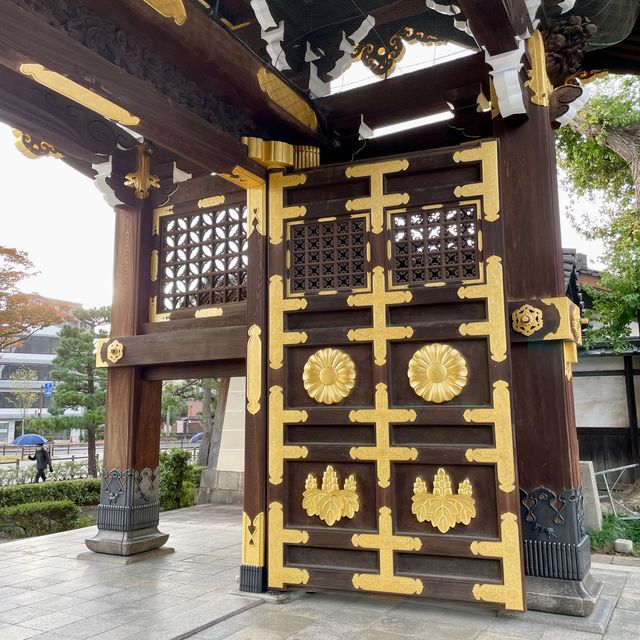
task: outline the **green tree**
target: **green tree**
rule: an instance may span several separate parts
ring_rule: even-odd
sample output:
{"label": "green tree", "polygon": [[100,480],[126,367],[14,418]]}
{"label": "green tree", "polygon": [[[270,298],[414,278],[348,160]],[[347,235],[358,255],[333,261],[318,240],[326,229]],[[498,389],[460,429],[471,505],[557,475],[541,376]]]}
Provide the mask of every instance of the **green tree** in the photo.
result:
{"label": "green tree", "polygon": [[169,425],[178,418],[186,414],[188,401],[201,399],[200,380],[190,379],[192,380],[182,380],[174,382],[164,382],[162,392],[162,404],[161,411],[162,419],[166,425]]}
{"label": "green tree", "polygon": [[[86,431],[88,446],[88,471],[91,476],[97,476],[95,455],[96,451],[96,433],[98,428],[104,424],[106,393],[106,369],[95,368],[94,340],[105,335],[104,331],[95,329],[105,324],[105,308],[82,311],[84,326],[67,324],[62,329],[51,376],[56,381],[50,413],[52,417],[39,421],[46,428],[54,430],[78,428]],[[70,409],[78,409],[82,411],[82,416],[68,416],[63,413]]]}
{"label": "green tree", "polygon": [[594,84],[595,94],[571,125],[560,130],[558,136],[560,165],[566,173],[565,185],[576,195],[598,203],[598,212],[594,214],[585,213],[583,208],[574,205],[572,220],[577,229],[587,238],[601,240],[605,248],[603,259],[605,267],[601,277],[601,288],[584,287],[594,300],[594,308],[589,314],[592,324],[585,332],[585,341],[588,346],[606,340],[617,351],[629,348],[630,322],[640,318],[640,77],[619,77],[601,80]]}
{"label": "green tree", "polygon": [[12,392],[9,395],[9,401],[16,407],[20,409],[22,417],[21,426],[21,434],[24,434],[28,418],[27,414],[27,410],[33,407],[40,395],[40,391],[34,391],[34,382],[38,380],[38,374],[36,370],[21,366],[10,375],[10,380],[14,383]]}
{"label": "green tree", "polygon": [[[217,461],[221,438],[222,422],[214,419],[217,413],[217,407],[218,393],[220,386],[220,379],[203,379],[201,382],[203,409],[202,408],[203,428],[203,438],[199,448],[197,462],[198,466],[206,466],[211,462],[210,468],[215,468]],[[228,386],[228,379],[224,379],[226,383]]]}

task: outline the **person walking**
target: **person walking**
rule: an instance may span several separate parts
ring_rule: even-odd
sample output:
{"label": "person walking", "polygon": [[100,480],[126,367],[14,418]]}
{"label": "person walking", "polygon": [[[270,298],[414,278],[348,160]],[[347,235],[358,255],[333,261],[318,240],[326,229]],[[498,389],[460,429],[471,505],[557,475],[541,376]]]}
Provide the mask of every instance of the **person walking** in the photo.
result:
{"label": "person walking", "polygon": [[27,459],[36,461],[36,474],[33,482],[38,483],[41,476],[43,482],[46,481],[45,471],[48,466],[50,472],[53,471],[51,460],[49,453],[43,446],[41,443],[36,446],[36,451],[33,456],[29,455]]}

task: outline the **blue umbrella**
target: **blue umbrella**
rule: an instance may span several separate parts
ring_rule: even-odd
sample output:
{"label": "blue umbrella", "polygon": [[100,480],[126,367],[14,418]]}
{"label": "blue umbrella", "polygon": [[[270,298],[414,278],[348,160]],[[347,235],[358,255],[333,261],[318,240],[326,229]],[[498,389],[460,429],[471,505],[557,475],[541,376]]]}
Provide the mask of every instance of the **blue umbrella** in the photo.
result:
{"label": "blue umbrella", "polygon": [[13,440],[12,444],[22,446],[27,445],[31,445],[44,444],[48,441],[40,435],[36,434],[24,434],[19,436]]}
{"label": "blue umbrella", "polygon": [[201,432],[196,434],[190,439],[189,444],[198,443],[202,441],[203,439],[204,434],[205,433]]}

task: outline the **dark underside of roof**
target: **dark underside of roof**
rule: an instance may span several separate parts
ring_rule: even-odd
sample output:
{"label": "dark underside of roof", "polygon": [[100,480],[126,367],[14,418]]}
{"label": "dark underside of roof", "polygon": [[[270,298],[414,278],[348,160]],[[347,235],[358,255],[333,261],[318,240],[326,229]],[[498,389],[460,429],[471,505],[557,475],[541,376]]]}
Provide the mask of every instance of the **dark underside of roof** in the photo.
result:
{"label": "dark underside of roof", "polygon": [[[407,27],[426,41],[447,41],[476,50],[477,44],[468,31],[466,19],[455,0],[436,0],[428,3],[424,0],[222,0],[218,2],[211,0],[209,12],[212,18],[221,22],[239,39],[265,61],[282,71],[289,80],[305,91],[308,87],[309,63],[313,62],[319,78],[325,81],[335,77],[343,60],[354,52],[348,48],[359,44],[389,50],[392,37],[402,33]],[[640,73],[640,36],[637,22],[640,0],[577,0],[568,12],[561,14],[562,0],[542,0],[535,18],[540,20],[540,28],[546,30],[565,23],[573,16],[586,18],[597,26],[598,30],[588,43],[584,69],[602,68],[619,73]],[[190,0],[202,8],[207,2]]]}

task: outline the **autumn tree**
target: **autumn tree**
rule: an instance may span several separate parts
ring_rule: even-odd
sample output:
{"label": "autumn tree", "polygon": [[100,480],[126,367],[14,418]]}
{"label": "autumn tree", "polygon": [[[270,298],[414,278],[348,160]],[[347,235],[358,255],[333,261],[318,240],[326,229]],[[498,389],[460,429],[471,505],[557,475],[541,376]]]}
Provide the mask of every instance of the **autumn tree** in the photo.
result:
{"label": "autumn tree", "polygon": [[640,77],[605,78],[595,83],[595,94],[569,127],[562,128],[558,134],[560,165],[566,173],[565,186],[574,194],[598,204],[597,213],[589,213],[574,202],[572,217],[575,226],[586,238],[602,240],[605,250],[602,259],[606,265],[601,277],[601,288],[596,289],[585,287],[594,300],[594,308],[589,314],[592,324],[585,333],[586,345],[607,341],[618,351],[628,348],[632,321],[640,319]]}
{"label": "autumn tree", "polygon": [[17,346],[28,337],[37,331],[51,325],[60,324],[69,318],[69,311],[65,306],[37,295],[20,292],[19,287],[25,279],[36,274],[33,264],[25,252],[11,248],[0,246],[0,351]]}
{"label": "autumn tree", "polygon": [[11,392],[9,395],[9,401],[16,407],[20,409],[22,417],[21,424],[21,435],[25,434],[25,429],[27,422],[27,415],[28,409],[32,408],[39,398],[40,394],[39,390],[34,390],[34,384],[38,379],[38,374],[36,370],[21,366],[17,370],[10,374],[9,378],[13,383]]}

